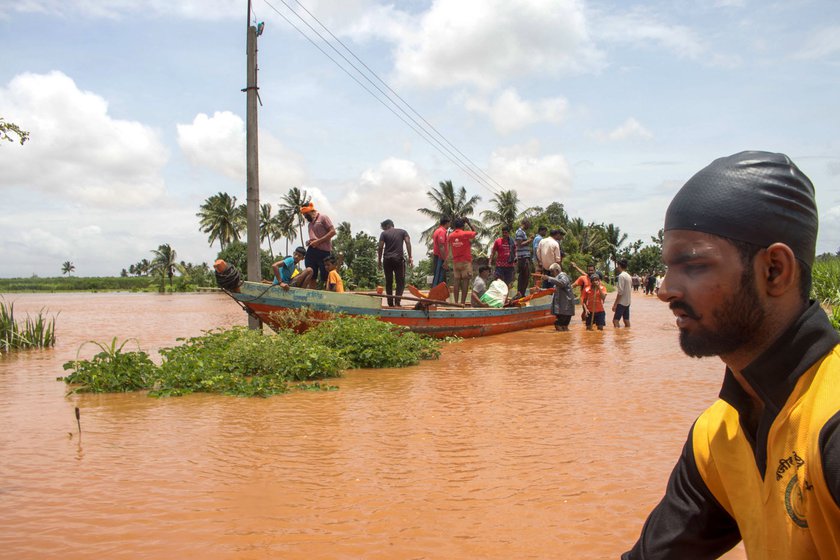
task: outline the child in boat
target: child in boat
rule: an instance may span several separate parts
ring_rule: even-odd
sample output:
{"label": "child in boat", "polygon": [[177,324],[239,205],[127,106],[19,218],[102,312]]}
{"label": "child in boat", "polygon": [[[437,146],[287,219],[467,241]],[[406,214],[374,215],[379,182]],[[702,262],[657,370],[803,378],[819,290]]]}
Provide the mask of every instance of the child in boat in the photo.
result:
{"label": "child in boat", "polygon": [[604,305],[607,295],[607,290],[601,283],[600,277],[596,274],[590,275],[590,286],[582,291],[581,301],[586,313],[586,330],[592,330],[593,321],[599,330],[603,330],[605,323],[605,314]]}
{"label": "child in boat", "polygon": [[274,279],[273,284],[278,285],[285,290],[288,290],[290,286],[297,287],[310,287],[313,272],[311,268],[305,268],[302,272],[297,268],[297,264],[303,259],[307,250],[302,247],[297,247],[292,255],[272,264],[272,268],[274,273]]}
{"label": "child in boat", "polygon": [[555,289],[551,310],[556,317],[555,326],[556,331],[569,331],[568,325],[575,312],[574,297],[571,280],[567,274],[563,272],[560,264],[555,263],[550,266],[549,271],[554,276],[549,276],[541,275],[543,280]]}
{"label": "child in boat", "polygon": [[485,293],[481,296],[480,301],[486,304],[488,307],[499,308],[503,307],[507,302],[507,298],[509,290],[508,286],[502,276],[499,272],[495,272],[493,281],[487,289]]}
{"label": "child in boat", "polygon": [[487,307],[489,306],[480,299],[487,292],[487,282],[490,277],[491,266],[483,265],[478,268],[478,276],[475,278],[471,294],[471,305],[474,307]]}
{"label": "child in boat", "polygon": [[326,282],[326,290],[341,293],[344,292],[343,282],[336,269],[336,259],[331,255],[326,257],[323,262],[328,274]]}

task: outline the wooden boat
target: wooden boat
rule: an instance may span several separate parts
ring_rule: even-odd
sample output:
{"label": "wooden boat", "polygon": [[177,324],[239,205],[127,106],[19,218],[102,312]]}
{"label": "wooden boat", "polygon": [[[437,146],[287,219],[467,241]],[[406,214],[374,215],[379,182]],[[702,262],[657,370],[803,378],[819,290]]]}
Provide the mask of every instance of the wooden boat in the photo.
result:
{"label": "wooden boat", "polygon": [[402,297],[406,300],[420,301],[422,305],[417,309],[413,306],[391,307],[383,306],[385,295],[362,293],[336,293],[327,291],[298,288],[283,289],[275,285],[247,281],[242,283],[237,292],[227,292],[251,313],[255,314],[265,323],[275,328],[287,323],[283,311],[290,310],[305,310],[307,319],[315,322],[327,320],[335,314],[374,317],[380,320],[406,327],[411,331],[441,338],[449,336],[456,336],[465,338],[491,335],[549,325],[556,320],[550,311],[552,295],[549,291],[542,292],[522,306],[499,308],[452,307],[421,298]]}

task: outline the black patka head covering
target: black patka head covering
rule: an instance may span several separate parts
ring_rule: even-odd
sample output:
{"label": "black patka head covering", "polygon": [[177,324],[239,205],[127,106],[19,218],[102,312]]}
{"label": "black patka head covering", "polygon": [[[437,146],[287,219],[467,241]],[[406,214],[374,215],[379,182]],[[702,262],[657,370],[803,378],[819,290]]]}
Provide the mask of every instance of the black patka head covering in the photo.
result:
{"label": "black patka head covering", "polygon": [[693,176],[680,190],[669,205],[665,218],[665,231],[678,229],[698,231],[766,247],[777,242],[785,243],[792,249],[796,258],[811,267],[814,260],[818,227],[818,217],[813,184],[785,154],[754,151],[746,151],[716,160]]}

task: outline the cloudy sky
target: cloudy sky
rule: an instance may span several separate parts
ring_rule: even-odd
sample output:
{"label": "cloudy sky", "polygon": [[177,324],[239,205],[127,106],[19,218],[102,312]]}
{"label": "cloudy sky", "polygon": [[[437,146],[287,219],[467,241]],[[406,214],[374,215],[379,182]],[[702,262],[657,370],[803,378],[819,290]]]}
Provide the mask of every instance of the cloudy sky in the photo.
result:
{"label": "cloudy sky", "polygon": [[[428,223],[415,211],[430,204],[425,192],[445,179],[481,197],[483,210],[500,187],[517,190],[525,206],[562,202],[570,214],[594,222],[616,223],[634,241],[656,234],[671,196],[688,177],[717,157],[750,148],[789,154],[816,184],[821,223],[817,252],[838,251],[840,238],[840,3],[835,0],[614,0],[406,0],[253,0],[255,18],[266,23],[259,47],[261,201],[275,205],[291,186],[304,187],[331,218],[378,236],[378,223],[388,217],[409,231],[415,244]],[[246,0],[0,0],[0,115],[32,132],[26,146],[0,145],[0,276],[59,276],[62,262],[71,260],[80,276],[115,275],[168,242],[186,262],[211,262],[217,251],[199,230],[196,212],[206,198],[222,190],[245,202],[245,60]],[[358,67],[370,69],[411,106],[413,120],[433,127],[448,148],[427,142],[321,51],[353,71],[333,46]],[[374,94],[387,86],[356,76]]]}

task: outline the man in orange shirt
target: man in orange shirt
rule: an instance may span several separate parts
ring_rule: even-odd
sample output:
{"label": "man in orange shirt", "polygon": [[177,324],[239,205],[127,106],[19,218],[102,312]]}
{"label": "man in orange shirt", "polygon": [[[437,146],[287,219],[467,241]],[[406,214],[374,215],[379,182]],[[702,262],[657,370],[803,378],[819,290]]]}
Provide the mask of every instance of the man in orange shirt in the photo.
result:
{"label": "man in orange shirt", "polygon": [[[472,275],[472,263],[471,242],[477,235],[466,218],[456,218],[453,223],[454,230],[449,235],[448,240],[453,262],[454,288],[454,301],[459,303],[465,304],[469,291],[469,286]],[[470,228],[465,231],[464,226]]]}
{"label": "man in orange shirt", "polygon": [[[573,262],[570,264],[581,274],[572,284],[572,288],[576,287],[580,287],[580,292],[581,302],[583,299],[584,290],[590,287],[590,275],[597,274],[595,270],[595,266],[591,264],[587,266],[587,272],[585,273]],[[586,316],[586,311],[584,307],[581,314],[581,320],[585,322]]]}
{"label": "man in orange shirt", "polygon": [[590,286],[582,291],[581,302],[586,314],[586,330],[592,330],[593,321],[599,330],[603,330],[606,316],[604,306],[607,296],[607,290],[601,283],[600,278],[596,273],[589,276]]}

